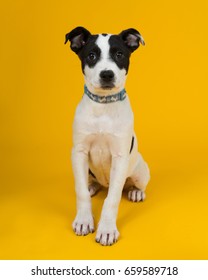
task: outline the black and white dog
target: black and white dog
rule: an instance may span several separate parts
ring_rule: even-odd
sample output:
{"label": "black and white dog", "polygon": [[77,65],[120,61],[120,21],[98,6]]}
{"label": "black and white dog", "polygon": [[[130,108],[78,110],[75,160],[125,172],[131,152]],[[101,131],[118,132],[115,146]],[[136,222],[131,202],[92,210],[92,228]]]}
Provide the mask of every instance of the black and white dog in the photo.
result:
{"label": "black and white dog", "polygon": [[65,44],[69,40],[71,43],[71,48],[80,58],[85,81],[84,93],[83,97],[76,110],[73,127],[73,142],[72,161],[77,199],[77,214],[73,224],[73,229],[77,235],[86,235],[94,231],[94,223],[91,204],[91,198],[99,189],[101,185],[109,188],[107,197],[104,202],[96,236],[96,241],[103,245],[110,245],[116,242],[119,236],[116,224],[117,215],[123,188],[128,188],[128,197],[130,201],[137,202],[145,200],[145,189],[150,178],[149,170],[147,165],[138,151],[137,146],[137,140],[134,131],[134,119],[130,104],[129,99],[124,88],[129,66],[129,61],[131,53],[137,49],[140,44],[145,45],[144,40],[138,31],[134,29],[123,30],[119,35],[104,34],[92,35],[89,31],[82,27],[77,27],[67,34]]}

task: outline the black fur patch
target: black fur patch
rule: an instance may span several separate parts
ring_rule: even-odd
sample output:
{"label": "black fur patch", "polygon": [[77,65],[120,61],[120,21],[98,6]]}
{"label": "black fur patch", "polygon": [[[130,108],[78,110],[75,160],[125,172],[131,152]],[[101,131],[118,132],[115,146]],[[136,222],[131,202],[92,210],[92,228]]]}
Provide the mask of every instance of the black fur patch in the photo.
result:
{"label": "black fur patch", "polygon": [[[101,52],[100,48],[95,43],[98,37],[98,35],[91,35],[85,45],[78,54],[79,57],[81,61],[82,65],[82,71],[84,72],[85,65],[89,65],[87,66],[92,67],[98,62],[100,58]],[[93,60],[91,60],[89,56],[90,54],[93,54],[97,57]]]}
{"label": "black fur patch", "polygon": [[90,169],[89,170],[89,175],[90,175],[94,178],[96,179],[95,175],[94,175]]}
{"label": "black fur patch", "polygon": [[128,153],[131,153],[134,145],[134,137],[133,135],[131,143],[130,152]]}
{"label": "black fur patch", "polygon": [[125,44],[122,39],[119,35],[113,35],[109,38],[110,50],[110,55],[111,59],[115,62],[120,69],[125,69],[126,71],[127,74],[128,72],[129,64],[129,60],[131,53],[131,52],[127,46]]}

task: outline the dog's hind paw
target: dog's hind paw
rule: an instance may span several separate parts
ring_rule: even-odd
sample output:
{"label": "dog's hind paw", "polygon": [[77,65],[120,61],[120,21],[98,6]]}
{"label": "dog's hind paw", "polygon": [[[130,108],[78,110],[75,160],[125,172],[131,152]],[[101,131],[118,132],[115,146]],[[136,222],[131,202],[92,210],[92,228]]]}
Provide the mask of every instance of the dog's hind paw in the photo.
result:
{"label": "dog's hind paw", "polygon": [[88,186],[88,187],[90,194],[91,198],[93,196],[100,190],[101,186],[100,184],[93,182],[93,183]]}
{"label": "dog's hind paw", "polygon": [[144,192],[140,190],[135,187],[133,187],[133,188],[129,190],[128,195],[128,199],[133,202],[137,202],[144,201],[145,197],[146,197],[145,192]]}

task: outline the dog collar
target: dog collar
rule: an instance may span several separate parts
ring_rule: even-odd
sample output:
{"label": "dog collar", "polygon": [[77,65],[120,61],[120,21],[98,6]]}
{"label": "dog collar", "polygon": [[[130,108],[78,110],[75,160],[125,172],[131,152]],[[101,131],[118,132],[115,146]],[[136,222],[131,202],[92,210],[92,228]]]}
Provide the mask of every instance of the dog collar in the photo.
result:
{"label": "dog collar", "polygon": [[117,93],[112,95],[101,96],[91,93],[88,89],[86,85],[84,87],[84,93],[92,100],[98,103],[102,103],[105,104],[120,101],[124,100],[126,97],[126,90],[124,89]]}

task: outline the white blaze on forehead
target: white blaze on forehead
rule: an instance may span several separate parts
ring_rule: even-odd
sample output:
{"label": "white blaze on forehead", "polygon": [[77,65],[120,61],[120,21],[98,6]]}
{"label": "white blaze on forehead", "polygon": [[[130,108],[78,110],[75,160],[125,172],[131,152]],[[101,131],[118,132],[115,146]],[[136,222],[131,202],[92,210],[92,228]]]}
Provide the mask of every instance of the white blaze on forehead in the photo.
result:
{"label": "white blaze on forehead", "polygon": [[105,58],[103,59],[105,59],[109,57],[109,49],[110,51],[109,39],[111,35],[109,34],[105,35],[105,36],[101,34],[98,37],[97,41],[96,39],[96,44],[97,44],[101,51],[101,59]]}

